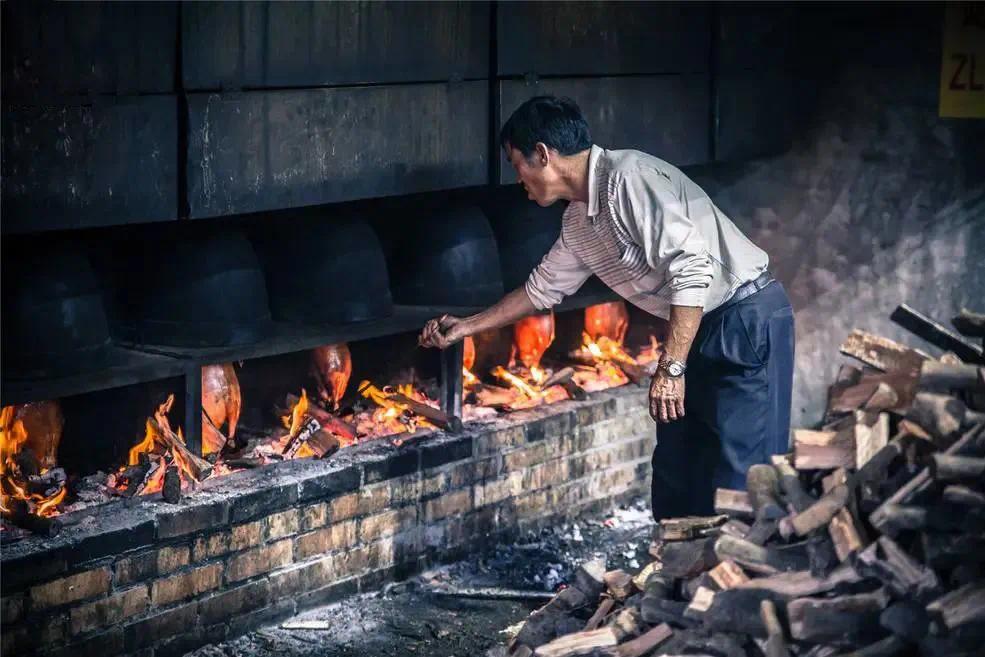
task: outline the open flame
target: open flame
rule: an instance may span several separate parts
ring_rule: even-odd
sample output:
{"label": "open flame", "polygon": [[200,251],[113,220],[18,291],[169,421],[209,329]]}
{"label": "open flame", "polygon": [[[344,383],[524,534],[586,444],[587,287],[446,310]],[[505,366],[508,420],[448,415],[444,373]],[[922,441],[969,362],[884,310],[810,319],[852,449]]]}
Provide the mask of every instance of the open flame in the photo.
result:
{"label": "open flame", "polygon": [[66,495],[63,470],[46,467],[46,454],[36,454],[31,444],[31,435],[25,421],[27,414],[33,413],[43,421],[38,429],[50,432],[46,442],[54,442],[54,451],[61,434],[61,414],[54,402],[42,402],[32,405],[2,407],[0,411],[0,509],[5,515],[24,513],[45,517],[58,515],[58,507]]}
{"label": "open flame", "polygon": [[520,377],[512,373],[502,366],[498,366],[492,370],[492,375],[503,381],[508,383],[519,391],[527,398],[533,400],[541,398],[541,393],[536,390],[529,384]]}
{"label": "open flame", "polygon": [[382,389],[367,381],[362,381],[359,386],[360,393],[379,407],[372,411],[370,423],[362,421],[357,425],[361,433],[373,436],[379,436],[407,432],[412,433],[421,428],[430,428],[434,426],[425,419],[413,413],[406,404],[392,398],[394,393],[436,408],[437,404],[415,389],[413,385],[408,383]]}

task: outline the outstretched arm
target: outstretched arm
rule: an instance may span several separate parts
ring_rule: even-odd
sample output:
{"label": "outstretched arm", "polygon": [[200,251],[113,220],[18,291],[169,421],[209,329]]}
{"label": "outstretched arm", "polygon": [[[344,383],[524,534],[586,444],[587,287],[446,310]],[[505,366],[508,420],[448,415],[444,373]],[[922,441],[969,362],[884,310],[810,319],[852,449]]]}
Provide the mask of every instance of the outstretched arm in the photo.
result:
{"label": "outstretched arm", "polygon": [[482,331],[510,324],[537,311],[537,309],[531,301],[524,287],[519,287],[506,295],[494,305],[474,315],[462,318],[445,315],[429,321],[425,326],[419,339],[419,344],[426,347],[435,347],[443,349],[466,337]]}

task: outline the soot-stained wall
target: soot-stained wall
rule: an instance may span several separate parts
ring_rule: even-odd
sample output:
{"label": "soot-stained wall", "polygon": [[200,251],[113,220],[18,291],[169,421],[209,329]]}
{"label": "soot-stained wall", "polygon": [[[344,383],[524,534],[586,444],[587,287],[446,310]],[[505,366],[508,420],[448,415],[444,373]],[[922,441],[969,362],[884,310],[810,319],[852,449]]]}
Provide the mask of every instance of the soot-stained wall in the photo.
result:
{"label": "soot-stained wall", "polygon": [[875,332],[936,354],[940,352],[889,321],[889,314],[902,301],[946,323],[962,306],[983,310],[985,301],[985,121],[938,117],[942,7],[908,7],[811,8],[799,16],[799,46],[805,52],[799,77],[801,120],[794,146],[783,155],[732,165],[715,165],[692,175],[752,239],[770,253],[771,269],[786,287],[796,313],[797,345],[793,417],[794,426],[816,423],[823,413],[827,388],[843,359],[837,347],[854,326]]}

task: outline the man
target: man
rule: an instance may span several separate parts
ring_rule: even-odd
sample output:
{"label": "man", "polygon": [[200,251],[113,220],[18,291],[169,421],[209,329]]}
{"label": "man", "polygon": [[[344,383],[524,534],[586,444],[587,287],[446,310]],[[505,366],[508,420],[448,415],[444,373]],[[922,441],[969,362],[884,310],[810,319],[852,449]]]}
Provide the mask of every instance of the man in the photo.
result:
{"label": "man", "polygon": [[588,126],[575,102],[543,95],[529,100],[514,112],[501,131],[500,141],[530,199],[544,207],[566,199],[560,237],[525,283],[487,310],[466,318],[446,316],[429,321],[421,335],[421,345],[443,348],[477,332],[508,324],[537,311],[552,307],[577,290],[593,272],[621,296],[646,311],[669,321],[663,354],[649,389],[649,414],[660,423],[653,460],[652,507],[655,518],[711,514],[715,487],[744,488],[747,468],[787,449],[792,381],[794,335],[792,311],[782,286],[767,273],[768,258],[715,206],[706,193],[676,167],[640,151],[603,149],[591,143]]}

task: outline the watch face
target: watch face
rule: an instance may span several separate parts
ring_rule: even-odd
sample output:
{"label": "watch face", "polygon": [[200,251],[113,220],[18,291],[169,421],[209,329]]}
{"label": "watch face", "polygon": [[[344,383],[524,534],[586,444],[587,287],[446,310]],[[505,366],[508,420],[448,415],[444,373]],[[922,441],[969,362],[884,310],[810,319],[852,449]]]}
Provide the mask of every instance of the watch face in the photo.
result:
{"label": "watch face", "polygon": [[685,369],[683,365],[679,363],[675,362],[667,363],[666,369],[669,375],[673,377],[678,377],[683,375]]}

